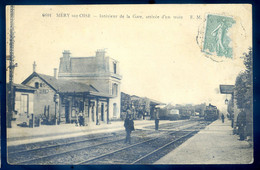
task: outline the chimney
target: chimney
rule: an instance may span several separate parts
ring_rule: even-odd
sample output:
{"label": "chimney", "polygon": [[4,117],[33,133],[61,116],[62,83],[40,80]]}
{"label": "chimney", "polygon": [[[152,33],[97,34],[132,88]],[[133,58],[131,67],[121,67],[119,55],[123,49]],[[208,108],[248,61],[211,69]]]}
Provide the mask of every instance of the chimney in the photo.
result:
{"label": "chimney", "polygon": [[54,78],[58,79],[57,78],[57,68],[54,68]]}
{"label": "chimney", "polygon": [[36,72],[36,66],[37,66],[35,61],[34,60],[33,67],[33,72]]}
{"label": "chimney", "polygon": [[64,50],[63,53],[63,57],[66,58],[70,58],[70,54],[71,54],[69,50]]}
{"label": "chimney", "polygon": [[106,53],[105,49],[100,49],[96,51],[96,57],[100,57],[104,58],[105,57],[105,53]]}

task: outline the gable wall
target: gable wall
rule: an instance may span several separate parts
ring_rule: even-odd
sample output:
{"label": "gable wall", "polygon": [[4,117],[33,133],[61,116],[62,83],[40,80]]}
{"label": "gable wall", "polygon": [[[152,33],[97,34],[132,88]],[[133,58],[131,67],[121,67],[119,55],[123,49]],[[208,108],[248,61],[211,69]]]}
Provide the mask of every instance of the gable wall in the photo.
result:
{"label": "gable wall", "polygon": [[[35,115],[39,115],[44,113],[44,107],[47,106],[45,107],[49,106],[49,111],[50,115],[55,115],[55,104],[53,100],[55,92],[53,89],[38,77],[34,77],[25,84],[29,86],[35,87],[35,83],[38,82],[39,84],[39,88],[35,91],[34,98],[34,107],[33,111]],[[40,84],[41,82],[42,86],[41,88]]]}

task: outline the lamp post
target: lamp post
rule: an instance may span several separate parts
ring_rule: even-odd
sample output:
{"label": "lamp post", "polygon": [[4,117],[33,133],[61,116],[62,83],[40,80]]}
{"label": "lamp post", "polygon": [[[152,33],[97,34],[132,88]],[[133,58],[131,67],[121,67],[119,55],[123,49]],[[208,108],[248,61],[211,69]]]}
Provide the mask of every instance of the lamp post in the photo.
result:
{"label": "lamp post", "polygon": [[55,108],[55,117],[54,122],[56,126],[57,124],[57,117],[58,107],[57,109],[59,102],[59,95],[57,92],[54,96]]}
{"label": "lamp post", "polygon": [[225,102],[225,104],[228,105],[228,99],[226,97]]}
{"label": "lamp post", "polygon": [[8,57],[9,61],[9,78],[8,95],[8,104],[7,121],[7,127],[9,128],[13,127],[11,125],[12,116],[13,112],[14,101],[13,86],[13,78],[14,68],[17,67],[17,64],[14,64],[14,7],[12,4],[10,7],[10,43],[9,41],[10,49],[10,57]]}
{"label": "lamp post", "polygon": [[[222,94],[226,94],[225,104],[227,105],[227,112],[229,107],[231,107],[233,110],[234,108],[234,87],[236,86],[232,85],[225,85],[221,84],[223,85],[219,85],[221,95]],[[231,122],[231,127],[234,127],[234,113],[228,113],[230,114]],[[229,102],[227,98],[227,94],[231,94],[231,102],[229,106],[228,107]]]}

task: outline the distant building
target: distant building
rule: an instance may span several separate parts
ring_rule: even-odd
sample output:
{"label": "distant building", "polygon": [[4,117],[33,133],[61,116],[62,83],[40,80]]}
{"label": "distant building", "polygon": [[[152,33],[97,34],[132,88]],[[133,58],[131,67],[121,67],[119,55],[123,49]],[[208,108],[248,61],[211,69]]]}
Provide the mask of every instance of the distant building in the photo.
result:
{"label": "distant building", "polygon": [[94,86],[100,92],[107,95],[111,95],[112,97],[109,102],[109,110],[111,119],[116,119],[120,118],[120,103],[121,89],[120,91],[122,75],[120,75],[119,62],[105,55],[105,50],[100,50],[96,51],[96,55],[88,57],[71,57],[71,52],[65,50],[62,57],[60,59],[60,63],[58,77],[59,80],[71,80],[82,83],[86,84],[90,84]]}
{"label": "distant building", "polygon": [[127,110],[129,107],[132,111],[132,113],[135,119],[141,119],[139,118],[148,119],[154,119],[155,117],[155,110],[156,106],[160,105],[164,105],[164,103],[145,97],[141,97],[134,95],[130,95],[123,92],[121,92],[121,118],[124,118]]}

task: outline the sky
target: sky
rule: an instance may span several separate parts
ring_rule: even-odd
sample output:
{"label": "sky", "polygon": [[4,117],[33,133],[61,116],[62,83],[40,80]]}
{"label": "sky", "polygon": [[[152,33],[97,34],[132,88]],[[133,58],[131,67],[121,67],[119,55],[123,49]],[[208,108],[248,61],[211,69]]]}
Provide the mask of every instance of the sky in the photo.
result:
{"label": "sky", "polygon": [[[15,6],[15,43],[14,48],[15,62],[19,64],[15,71],[14,83],[20,83],[32,73],[32,65],[35,60],[37,66],[36,71],[43,74],[53,75],[53,68],[59,68],[59,63],[63,50],[70,50],[72,57],[81,57],[94,56],[97,49],[106,49],[106,55],[119,61],[120,73],[123,77],[121,84],[121,91],[130,94],[153,99],[166,103],[181,104],[187,103],[191,104],[210,103],[225,110],[224,100],[231,97],[219,93],[219,84],[234,84],[237,75],[244,70],[243,61],[240,57],[252,46],[252,18],[251,5],[150,5],[146,6],[138,5],[94,6]],[[233,17],[236,22],[229,31],[229,36],[233,42],[229,44],[233,49],[234,54],[232,59],[214,56],[206,57],[196,39],[199,30],[205,29],[206,18],[207,14],[212,14]],[[222,62],[212,61],[214,57]],[[9,51],[7,38],[7,56]]]}

